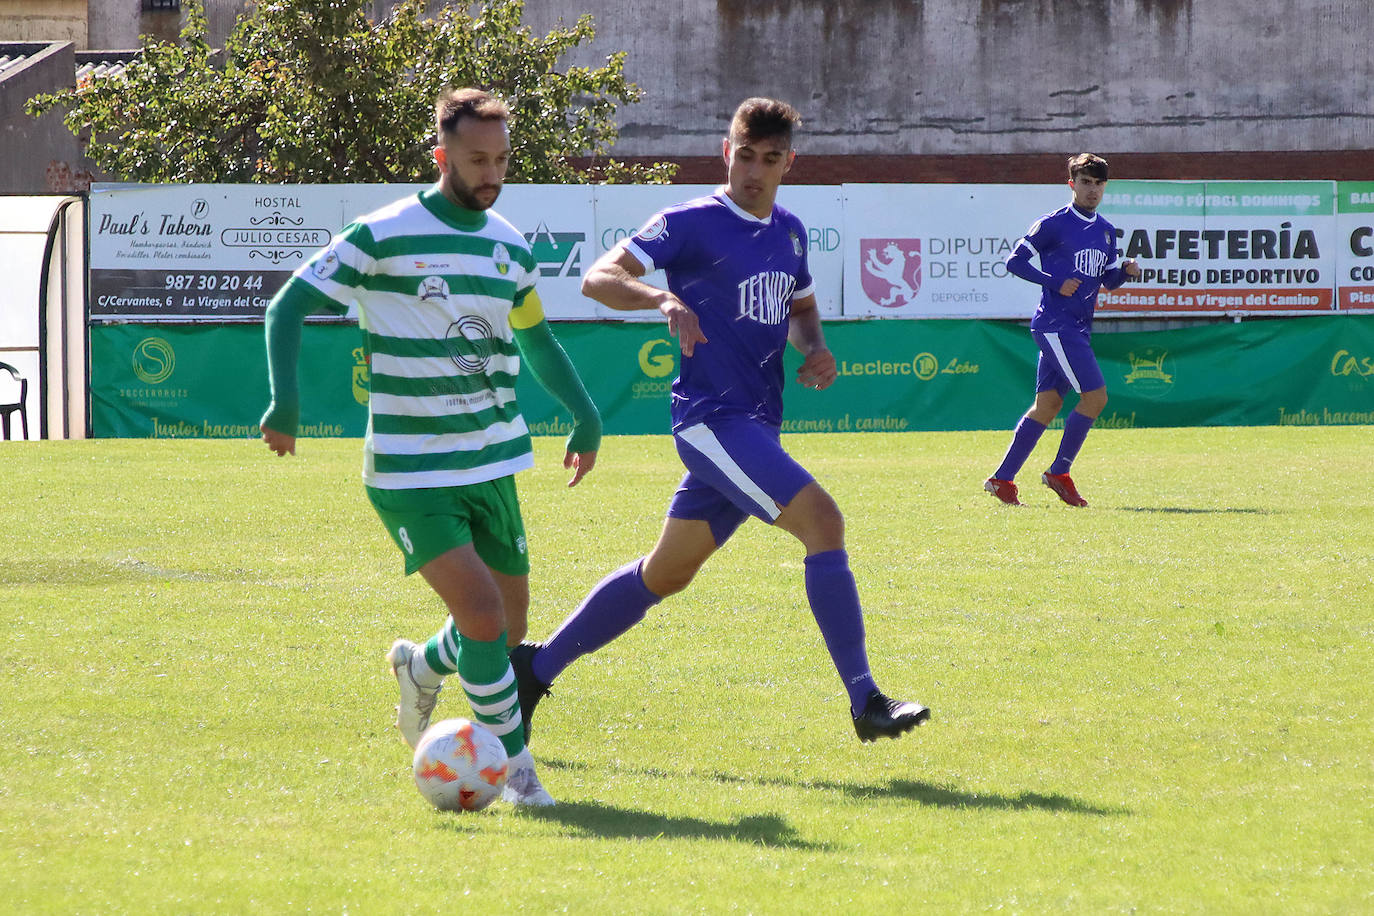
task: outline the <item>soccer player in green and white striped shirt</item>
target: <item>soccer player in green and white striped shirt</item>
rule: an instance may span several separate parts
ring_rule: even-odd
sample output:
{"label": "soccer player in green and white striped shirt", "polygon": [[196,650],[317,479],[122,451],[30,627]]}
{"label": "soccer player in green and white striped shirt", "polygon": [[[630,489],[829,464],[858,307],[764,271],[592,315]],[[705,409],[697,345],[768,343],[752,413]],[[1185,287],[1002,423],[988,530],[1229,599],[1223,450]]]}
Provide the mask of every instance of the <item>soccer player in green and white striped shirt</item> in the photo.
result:
{"label": "soccer player in green and white striped shirt", "polygon": [[277,455],[294,454],[299,415],[297,367],[304,316],[319,310],[342,314],[355,302],[370,364],[371,388],[363,477],[369,499],[405,558],[406,573],[419,572],[449,608],[449,620],[423,645],[397,639],[387,656],[402,690],[396,725],[413,748],[429,723],[444,676],[457,673],[477,720],[500,737],[511,759],[504,798],[518,805],[552,805],[554,801],[539,782],[525,740],[514,678],[506,652],[526,634],[529,564],[513,474],[534,464],[528,429],[517,405],[514,386],[523,358],[542,385],[574,415],[564,462],[576,485],[593,467],[602,429],[599,414],[545,319],[534,285],[535,263],[523,235],[492,210],[510,161],[509,109],[481,89],[461,89],[444,94],[436,104],[438,184],[360,218],[298,269],[266,309],[266,334],[272,402],[261,422],[263,439]]}

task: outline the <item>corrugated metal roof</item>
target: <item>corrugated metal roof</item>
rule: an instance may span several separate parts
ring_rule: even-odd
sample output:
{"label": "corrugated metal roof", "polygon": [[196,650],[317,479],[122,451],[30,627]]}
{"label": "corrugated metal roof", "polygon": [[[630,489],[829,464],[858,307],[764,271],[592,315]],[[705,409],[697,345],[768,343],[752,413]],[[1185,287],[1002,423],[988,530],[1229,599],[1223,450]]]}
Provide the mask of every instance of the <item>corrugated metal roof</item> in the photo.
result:
{"label": "corrugated metal roof", "polygon": [[110,61],[101,60],[87,63],[78,63],[75,73],[78,82],[87,77],[94,79],[120,75],[125,68],[127,62],[122,60]]}
{"label": "corrugated metal roof", "polygon": [[28,55],[20,55],[0,53],[0,75],[3,75],[6,70],[10,68],[18,65],[24,61]]}
{"label": "corrugated metal roof", "polygon": [[[140,52],[136,51],[80,51],[75,53],[76,65],[74,76],[77,81],[87,77],[97,79],[121,74],[128,63],[137,57]],[[23,53],[15,50],[0,50],[0,77],[4,76],[6,71],[19,66],[35,55]]]}
{"label": "corrugated metal roof", "polygon": [[75,53],[76,63],[75,75],[78,82],[85,78],[97,79],[121,75],[128,63],[138,57],[140,51],[79,51]]}

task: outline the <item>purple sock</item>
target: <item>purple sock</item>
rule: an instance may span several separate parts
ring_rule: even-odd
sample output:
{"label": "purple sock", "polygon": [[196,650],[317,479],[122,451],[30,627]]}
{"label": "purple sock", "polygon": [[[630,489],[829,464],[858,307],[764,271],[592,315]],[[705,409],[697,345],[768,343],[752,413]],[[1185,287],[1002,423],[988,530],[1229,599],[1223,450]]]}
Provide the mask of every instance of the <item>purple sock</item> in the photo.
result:
{"label": "purple sock", "polygon": [[852,713],[861,711],[870,692],[877,689],[869,668],[865,647],[865,634],[859,597],[846,552],[841,549],[810,555],[804,560],[806,589],[811,608],[834,664],[848,692]]}
{"label": "purple sock", "polygon": [[637,559],[607,576],[601,581],[532,658],[531,667],[536,677],[545,684],[549,684],[572,662],[583,655],[601,648],[642,620],[648,608],[662,599],[647,588],[640,573],[642,559]]}
{"label": "purple sock", "polygon": [[992,477],[999,480],[1013,480],[1030,455],[1047,427],[1027,416],[1023,416],[1015,428],[1013,439],[1001,464]]}
{"label": "purple sock", "polygon": [[1068,472],[1095,420],[1074,410],[1066,418],[1064,430],[1057,456],[1048,470],[1053,474],[1064,474]]}

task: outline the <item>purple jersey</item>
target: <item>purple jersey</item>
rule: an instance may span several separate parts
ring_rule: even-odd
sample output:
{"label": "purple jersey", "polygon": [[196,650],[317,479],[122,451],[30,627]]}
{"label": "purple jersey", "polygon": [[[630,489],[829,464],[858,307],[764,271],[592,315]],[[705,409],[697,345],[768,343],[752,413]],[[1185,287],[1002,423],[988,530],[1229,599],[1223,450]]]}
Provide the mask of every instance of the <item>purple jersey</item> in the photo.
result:
{"label": "purple jersey", "polygon": [[661,211],[623,245],[647,271],[664,269],[669,290],[697,314],[706,343],[697,343],[692,357],[682,357],[680,374],[672,386],[673,432],[711,418],[749,417],[778,428],[782,419],[783,353],[786,348],[791,302],[815,292],[807,260],[807,233],[795,215],[775,205],[769,217],[761,220],[738,207],[721,188],[714,196],[699,198]]}
{"label": "purple jersey", "polygon": [[[1071,204],[1039,218],[1020,241],[1008,262],[1033,254],[1040,256],[1040,270],[1049,277],[1042,281],[1043,290],[1040,304],[1031,321],[1031,329],[1051,332],[1072,330],[1091,331],[1098,292],[1104,284],[1111,288],[1120,283],[1116,230],[1106,219],[1095,213],[1087,217]],[[1058,288],[1070,277],[1079,279],[1082,283],[1072,296],[1061,296]]]}

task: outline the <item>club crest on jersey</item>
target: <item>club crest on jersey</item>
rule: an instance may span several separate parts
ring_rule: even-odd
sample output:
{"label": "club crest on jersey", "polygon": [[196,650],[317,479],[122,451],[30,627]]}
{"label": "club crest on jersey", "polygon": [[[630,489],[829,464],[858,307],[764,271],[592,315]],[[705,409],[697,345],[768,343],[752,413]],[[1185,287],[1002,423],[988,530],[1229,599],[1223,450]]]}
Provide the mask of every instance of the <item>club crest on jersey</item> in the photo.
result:
{"label": "club crest on jersey", "polygon": [[336,272],[340,264],[339,257],[334,250],[330,249],[312,265],[312,272],[315,277],[322,280],[327,279]]}
{"label": "club crest on jersey", "polygon": [[666,237],[668,233],[667,230],[666,217],[660,214],[641,228],[637,234],[638,238],[642,241],[653,241],[661,236]]}
{"label": "club crest on jersey", "polygon": [[498,273],[502,276],[507,275],[511,268],[512,261],[509,252],[503,244],[498,243],[494,245],[492,253],[492,261]]}
{"label": "club crest on jersey", "polygon": [[801,257],[803,253],[803,249],[801,241],[797,234],[793,231],[789,231],[789,236],[791,240],[794,253],[797,257]]}
{"label": "club crest on jersey", "polygon": [[441,276],[427,276],[420,283],[419,296],[421,301],[436,300],[446,300],[450,291],[447,282]]}
{"label": "club crest on jersey", "polygon": [[921,240],[912,238],[860,239],[861,286],[872,302],[883,308],[900,308],[913,303],[921,284]]}

